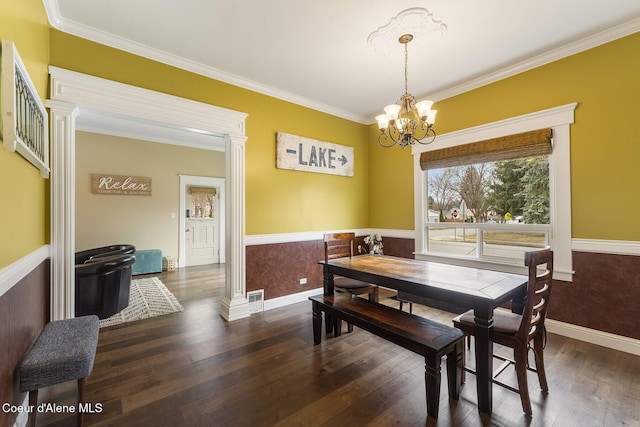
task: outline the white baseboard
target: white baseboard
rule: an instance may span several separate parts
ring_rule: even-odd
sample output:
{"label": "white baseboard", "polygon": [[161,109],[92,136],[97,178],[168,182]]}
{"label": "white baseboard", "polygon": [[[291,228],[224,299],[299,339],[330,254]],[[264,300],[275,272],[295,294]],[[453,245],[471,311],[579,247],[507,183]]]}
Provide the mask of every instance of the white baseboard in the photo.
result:
{"label": "white baseboard", "polygon": [[30,273],[50,256],[50,245],[44,245],[4,268],[0,269],[0,296],[1,296],[8,291],[16,284]]}
{"label": "white baseboard", "polygon": [[558,321],[551,319],[546,319],[545,324],[548,332],[564,336],[578,340],[629,353],[636,355],[640,355],[640,340],[591,329],[580,326]]}
{"label": "white baseboard", "polygon": [[264,301],[264,311],[269,310],[286,306],[292,304],[308,300],[310,296],[318,295],[323,293],[323,288],[317,288],[309,290],[280,297],[269,299]]}

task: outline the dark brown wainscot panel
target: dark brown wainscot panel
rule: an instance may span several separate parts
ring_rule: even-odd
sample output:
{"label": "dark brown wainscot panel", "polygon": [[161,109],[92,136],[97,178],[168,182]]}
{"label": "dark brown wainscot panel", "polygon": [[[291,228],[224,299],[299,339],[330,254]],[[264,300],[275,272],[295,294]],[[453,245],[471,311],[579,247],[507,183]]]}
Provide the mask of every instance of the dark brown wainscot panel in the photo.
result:
{"label": "dark brown wainscot panel", "polygon": [[[50,270],[49,260],[46,260],[4,294],[0,298],[0,402],[15,405],[21,405],[26,395],[19,392],[19,379],[14,375],[18,365],[25,352],[35,340],[44,327],[49,318],[49,292]],[[18,414],[0,410],[0,426],[12,426]]]}
{"label": "dark brown wainscot panel", "polygon": [[[246,246],[246,283],[247,291],[264,289],[264,296],[265,300],[306,291],[323,286],[322,267],[318,263],[324,256],[323,244],[321,240]],[[303,285],[299,283],[302,278],[307,278],[307,283]]]}
{"label": "dark brown wainscot panel", "polygon": [[640,312],[640,256],[577,252],[573,251],[573,267],[575,271],[573,282],[565,282],[555,281],[548,314],[549,318],[556,320],[635,339],[640,339],[640,328],[638,324],[638,316]]}

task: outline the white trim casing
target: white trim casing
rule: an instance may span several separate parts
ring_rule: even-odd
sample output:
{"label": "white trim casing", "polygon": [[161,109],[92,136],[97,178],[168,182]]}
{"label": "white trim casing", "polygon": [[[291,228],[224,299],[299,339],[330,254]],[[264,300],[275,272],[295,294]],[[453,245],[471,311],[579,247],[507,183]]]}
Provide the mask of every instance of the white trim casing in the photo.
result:
{"label": "white trim casing", "polygon": [[245,138],[226,137],[226,171],[236,171],[230,178],[225,180],[225,189],[227,197],[225,208],[225,216],[229,220],[225,226],[225,233],[227,261],[225,265],[225,296],[221,304],[220,314],[226,321],[232,321],[250,316],[248,301],[246,297],[246,262],[244,238],[245,222],[244,208],[245,198]]}
{"label": "white trim casing", "polygon": [[[84,109],[99,113],[166,125],[226,137],[226,188],[227,204],[226,208],[227,230],[226,243],[225,253],[233,259],[227,263],[228,273],[225,280],[225,301],[232,303],[222,307],[221,314],[227,321],[248,316],[248,303],[244,295],[246,287],[244,269],[244,164],[245,122],[247,114],[211,105],[50,66],[49,70],[51,77],[49,106],[53,122],[51,139],[52,153],[51,207],[52,215],[52,282],[51,286],[52,320],[72,317],[74,313],[74,266],[75,240],[74,236],[75,186],[75,119]],[[233,188],[229,188],[230,182],[234,183]]]}
{"label": "white trim casing", "polygon": [[[554,280],[572,281],[573,276],[571,246],[571,186],[570,163],[570,134],[569,127],[574,121],[574,112],[577,102],[565,105],[494,122],[441,135],[437,139],[437,144],[416,146],[411,147],[414,158],[414,188],[416,243],[416,258],[430,255],[423,253],[424,243],[426,241],[425,216],[426,209],[422,195],[426,193],[426,172],[421,169],[419,159],[421,153],[483,140],[545,128],[553,128],[553,153],[550,157],[550,210],[552,226],[550,241],[551,247],[554,251]],[[477,259],[476,264],[482,267],[482,261]]]}
{"label": "white trim casing", "polygon": [[75,268],[74,264],[75,240],[75,120],[79,112],[76,104],[65,102],[48,100],[46,104],[50,111],[50,122],[52,147],[51,154],[50,202],[51,208],[50,216],[51,222],[51,267],[50,320],[61,320],[73,317],[75,312]]}

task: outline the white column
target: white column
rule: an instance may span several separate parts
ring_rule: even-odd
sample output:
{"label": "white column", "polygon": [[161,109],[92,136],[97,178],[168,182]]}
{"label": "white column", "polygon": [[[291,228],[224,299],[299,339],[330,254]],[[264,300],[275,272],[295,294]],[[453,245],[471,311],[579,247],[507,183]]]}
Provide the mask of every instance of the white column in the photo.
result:
{"label": "white column", "polygon": [[75,243],[75,120],[79,110],[75,104],[58,101],[48,100],[46,104],[50,110],[51,130],[51,169],[50,182],[51,240],[51,255],[50,314],[51,320],[60,320],[74,317],[75,295],[75,280],[74,261]]}
{"label": "white column", "polygon": [[245,172],[244,168],[245,162],[245,146],[246,136],[227,136],[225,141],[226,153],[226,174],[225,191],[227,199],[225,206],[225,215],[227,222],[225,228],[226,261],[225,266],[226,277],[225,282],[225,296],[221,305],[220,315],[227,321],[232,321],[250,316],[248,301],[246,297],[245,246],[244,242],[245,220]]}

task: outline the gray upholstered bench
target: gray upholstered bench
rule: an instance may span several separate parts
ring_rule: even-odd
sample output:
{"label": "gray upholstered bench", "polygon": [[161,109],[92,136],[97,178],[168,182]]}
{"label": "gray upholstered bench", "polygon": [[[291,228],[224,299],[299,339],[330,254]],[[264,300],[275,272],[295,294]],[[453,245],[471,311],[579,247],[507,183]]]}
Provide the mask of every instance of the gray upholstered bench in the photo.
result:
{"label": "gray upholstered bench", "polygon": [[[92,371],[98,341],[99,325],[99,320],[97,316],[91,315],[71,319],[55,321],[48,323],[20,365],[20,391],[29,393],[29,405],[33,408],[37,408],[38,389],[74,379],[78,379],[78,425],[82,426],[82,411],[79,404],[83,402],[84,380]],[[36,410],[31,413],[30,425],[35,426]]]}

